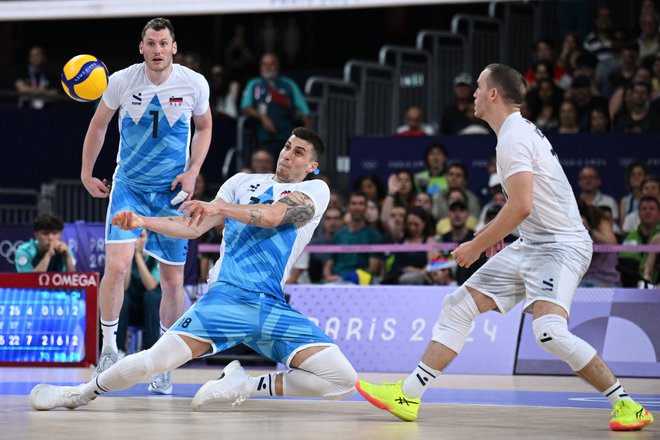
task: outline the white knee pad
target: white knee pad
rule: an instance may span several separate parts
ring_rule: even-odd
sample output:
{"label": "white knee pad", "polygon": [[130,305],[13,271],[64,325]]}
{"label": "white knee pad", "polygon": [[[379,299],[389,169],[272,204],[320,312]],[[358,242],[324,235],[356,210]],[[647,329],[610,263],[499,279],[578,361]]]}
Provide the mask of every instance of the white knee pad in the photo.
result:
{"label": "white knee pad", "polygon": [[473,321],[479,314],[479,310],[470,293],[465,286],[461,286],[456,291],[445,297],[439,319],[433,328],[432,340],[439,342],[457,353],[461,351],[471,330]]}
{"label": "white knee pad", "polygon": [[125,357],[114,366],[99,375],[96,382],[100,388],[106,391],[125,389],[139,382],[147,380],[151,375],[176,368],[192,358],[191,350],[183,340],[176,334],[166,333],[150,349]]}
{"label": "white knee pad", "polygon": [[567,322],[562,316],[554,314],[550,314],[539,317],[533,321],[533,329],[537,344],[547,352],[564,361],[571,367],[573,371],[580,371],[591,361],[596,354],[596,350],[589,344],[569,331],[567,326]]}
{"label": "white knee pad", "polygon": [[[354,385],[358,378],[353,367],[337,346],[331,346],[309,357],[295,370],[291,370],[285,377],[285,395],[299,395],[303,393],[312,391],[316,395],[328,400],[337,400],[347,398],[356,392]],[[314,377],[307,377],[305,373],[311,373]],[[306,390],[296,388],[309,388]]]}

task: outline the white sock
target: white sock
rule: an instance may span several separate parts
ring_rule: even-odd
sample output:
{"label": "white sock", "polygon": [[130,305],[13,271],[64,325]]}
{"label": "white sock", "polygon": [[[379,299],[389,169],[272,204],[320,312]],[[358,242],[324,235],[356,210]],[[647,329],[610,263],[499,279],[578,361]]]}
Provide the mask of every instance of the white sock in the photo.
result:
{"label": "white sock", "polygon": [[276,396],[276,387],[275,383],[278,372],[274,372],[256,377],[251,377],[250,380],[252,385],[250,395],[251,397],[258,396]]}
{"label": "white sock", "polygon": [[416,398],[420,398],[425,391],[428,385],[431,384],[436,377],[441,374],[441,371],[432,368],[420,361],[418,365],[415,369],[403,383],[403,392],[407,397]]}
{"label": "white sock", "polygon": [[103,338],[103,344],[102,349],[109,347],[116,352],[118,351],[117,342],[117,332],[119,319],[112,321],[106,321],[101,319],[101,326]]}
{"label": "white sock", "polygon": [[618,378],[615,383],[610,387],[603,392],[603,393],[609,400],[613,407],[617,401],[621,400],[628,400],[632,401],[633,400],[626,392],[620,383]]}
{"label": "white sock", "polygon": [[160,321],[159,325],[160,333],[161,338],[165,332],[166,333],[168,329],[168,327],[165,327]]}

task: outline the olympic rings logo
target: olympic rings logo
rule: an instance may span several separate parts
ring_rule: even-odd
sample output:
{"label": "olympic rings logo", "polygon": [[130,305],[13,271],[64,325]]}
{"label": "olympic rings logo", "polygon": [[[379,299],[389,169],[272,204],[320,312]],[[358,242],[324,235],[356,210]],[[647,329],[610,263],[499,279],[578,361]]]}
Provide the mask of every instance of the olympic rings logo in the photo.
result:
{"label": "olympic rings logo", "polygon": [[13,265],[15,261],[14,260],[17,248],[25,241],[23,240],[18,240],[13,242],[9,240],[2,240],[0,243],[0,257],[4,258],[7,262],[9,264]]}

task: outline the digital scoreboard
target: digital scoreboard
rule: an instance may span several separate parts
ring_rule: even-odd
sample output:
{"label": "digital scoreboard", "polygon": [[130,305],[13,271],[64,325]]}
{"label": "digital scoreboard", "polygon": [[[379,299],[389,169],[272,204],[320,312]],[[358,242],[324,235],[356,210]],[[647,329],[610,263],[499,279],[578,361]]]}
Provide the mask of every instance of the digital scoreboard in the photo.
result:
{"label": "digital scoreboard", "polygon": [[63,366],[87,366],[96,362],[98,329],[97,306],[98,273],[0,273],[0,365]]}

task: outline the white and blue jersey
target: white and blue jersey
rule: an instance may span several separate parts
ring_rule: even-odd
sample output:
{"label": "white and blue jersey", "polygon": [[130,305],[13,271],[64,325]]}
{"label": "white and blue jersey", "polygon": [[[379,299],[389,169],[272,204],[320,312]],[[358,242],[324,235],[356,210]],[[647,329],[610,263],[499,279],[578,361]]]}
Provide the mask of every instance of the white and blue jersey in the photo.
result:
{"label": "white and blue jersey", "polygon": [[322,180],[315,180],[293,183],[276,183],[272,174],[249,174],[239,173],[225,182],[215,196],[229,203],[246,204],[272,204],[291,192],[297,191],[305,194],[311,198],[315,206],[315,212],[310,221],[299,227],[289,223],[270,229],[249,225],[227,218],[219,259],[209,274],[209,284],[216,282],[224,282],[246,290],[265,293],[284,300],[283,288],[293,265],[310,240],[329,202],[329,188]]}
{"label": "white and blue jersey", "polygon": [[[182,214],[170,202],[181,188],[170,189],[175,177],[186,170],[190,156],[191,122],[193,115],[201,116],[209,110],[209,87],[204,77],[188,68],[175,64],[169,78],[159,85],[153,84],[147,77],[145,63],[139,63],[114,73],[102,98],[107,107],[118,111],[120,142],[106,222],[106,243],[122,243],[135,241],[142,230],[125,231],[109,223],[118,211],[130,210],[138,214],[148,216],[177,216]],[[149,231],[145,251],[160,261],[169,264],[182,265],[186,262],[187,240],[176,239]]]}
{"label": "white and blue jersey", "polygon": [[274,182],[272,174],[238,174],[231,178],[220,188],[217,197],[229,203],[248,204],[272,204],[289,193],[296,191],[306,194],[313,200],[315,207],[314,217],[297,229],[292,223],[268,229],[254,226],[227,219],[220,252],[220,258],[211,271],[209,278],[209,292],[202,296],[168,331],[210,343],[211,349],[206,355],[213,354],[243,343],[265,356],[288,366],[297,352],[311,346],[333,345],[333,341],[322,330],[303,315],[285,302],[283,287],[292,266],[309,241],[327,206],[329,199],[329,188],[323,181],[315,180],[289,184]]}
{"label": "white and blue jersey", "polygon": [[140,189],[153,191],[168,190],[175,177],[185,171],[189,157],[189,148],[191,133],[191,119],[193,115],[199,116],[205,114],[209,107],[209,85],[203,76],[185,67],[174,63],[172,73],[163,84],[155,85],[147,78],[145,63],[140,63],[119,71],[111,75],[108,87],[102,98],[105,105],[112,110],[119,109],[119,119],[120,143],[114,180],[122,181]]}

